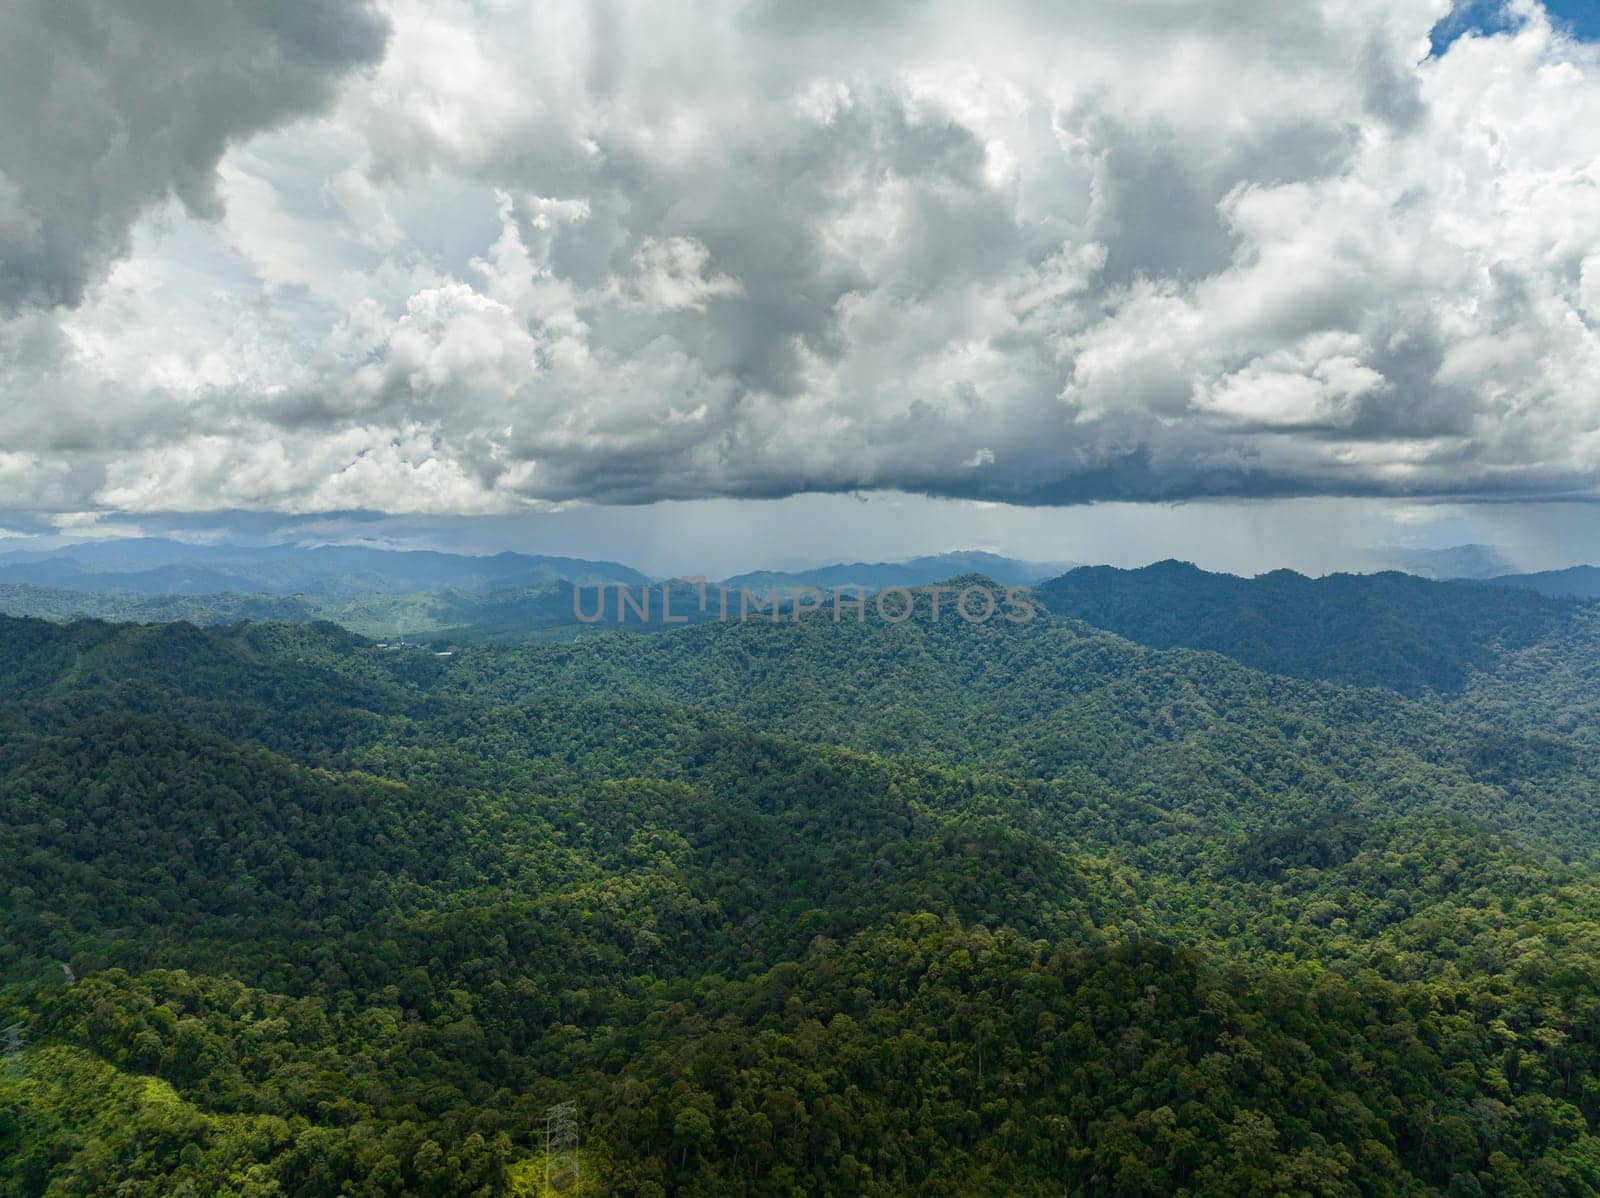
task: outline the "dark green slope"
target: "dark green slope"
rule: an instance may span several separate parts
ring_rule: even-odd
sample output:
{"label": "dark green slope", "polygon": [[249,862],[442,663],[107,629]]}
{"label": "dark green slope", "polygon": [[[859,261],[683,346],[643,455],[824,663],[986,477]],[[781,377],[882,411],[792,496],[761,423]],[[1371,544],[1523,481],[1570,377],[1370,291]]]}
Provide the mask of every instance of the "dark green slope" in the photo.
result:
{"label": "dark green slope", "polygon": [[1600,598],[1600,567],[1582,565],[1562,569],[1523,574],[1501,574],[1489,580],[1496,585],[1532,590],[1545,595],[1574,597],[1591,599]]}
{"label": "dark green slope", "polygon": [[1039,585],[1037,596],[1054,613],[1076,618],[1150,646],[1212,649],[1260,670],[1364,686],[1381,686],[1409,695],[1461,693],[1473,673],[1491,670],[1506,656],[1565,632],[1579,608],[1571,602],[1473,582],[1436,582],[1404,574],[1332,575],[1314,580],[1284,569],[1250,579],[1206,572],[1186,563],[1167,561],[1136,570],[1086,566]]}
{"label": "dark green slope", "polygon": [[457,661],[448,675],[448,689],[510,703],[537,689],[677,703],[785,736],[1050,782],[1086,794],[1114,793],[1212,830],[1343,813],[1455,812],[1540,839],[1545,847],[1586,855],[1600,847],[1600,807],[1590,750],[1560,737],[1485,724],[1439,712],[1392,694],[1265,675],[1212,653],[1152,650],[1078,623],[1043,614],[1026,623],[967,624],[944,607],[937,622],[924,595],[918,617],[897,625],[815,617],[712,625],[661,638],[616,637],[507,653],[470,653]]}
{"label": "dark green slope", "polygon": [[1433,582],[1401,574],[1338,575],[1312,580],[1285,570],[1251,579],[1207,573],[1182,563],[1166,562],[1140,570],[1081,568],[1040,586],[1037,598],[1056,613],[1078,618],[1153,647],[1184,647],[1214,650],[1257,669],[1304,678],[1391,689],[1473,722],[1600,745],[1600,604],[1476,582]]}
{"label": "dark green slope", "polygon": [[1263,675],[1212,653],[1159,652],[1063,619],[980,627],[945,620],[837,628],[826,618],[596,637],[568,646],[471,648],[454,658],[379,651],[331,627],[129,628],[0,620],[0,804],[13,850],[0,858],[6,929],[0,1023],[24,1022],[32,1045],[0,1080],[0,1193],[373,1194],[504,1193],[536,1175],[544,1107],[577,1101],[595,1192],[729,1194],[1189,1193],[1194,1194],[1588,1194],[1599,1188],[1600,889],[1584,866],[1553,861],[1555,841],[1580,860],[1591,850],[1585,750],[1566,740],[1488,729],[1388,694]]}

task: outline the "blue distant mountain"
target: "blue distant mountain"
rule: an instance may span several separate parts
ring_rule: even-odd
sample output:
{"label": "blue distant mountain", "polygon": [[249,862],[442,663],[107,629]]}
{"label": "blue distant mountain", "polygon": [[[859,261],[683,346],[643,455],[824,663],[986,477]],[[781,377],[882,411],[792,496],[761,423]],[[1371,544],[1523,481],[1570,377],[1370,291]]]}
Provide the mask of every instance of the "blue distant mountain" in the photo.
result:
{"label": "blue distant mountain", "polygon": [[1582,598],[1600,598],[1600,568],[1592,565],[1581,565],[1563,569],[1523,574],[1511,574],[1499,576],[1489,580],[1498,585],[1518,587],[1535,591],[1548,596],[1564,596]]}
{"label": "blue distant mountain", "polygon": [[645,582],[647,576],[620,563],[507,552],[488,556],[383,549],[364,546],[275,546],[197,545],[151,538],[88,543],[50,552],[22,551],[0,555],[0,583],[20,583],[84,591],[119,591],[143,594],[188,595],[240,592],[274,594],[345,595],[412,592],[450,588],[474,592],[539,586],[559,581],[582,585]]}
{"label": "blue distant mountain", "polygon": [[1495,545],[1469,544],[1439,549],[1383,548],[1371,551],[1372,561],[1382,569],[1399,571],[1435,580],[1482,580],[1509,573],[1516,567]]}
{"label": "blue distant mountain", "polygon": [[[365,635],[384,636],[396,630],[415,635],[451,635],[461,639],[518,639],[561,630],[594,631],[575,618],[574,587],[588,594],[588,610],[599,610],[595,588],[624,584],[638,603],[648,576],[617,562],[510,553],[482,556],[350,546],[274,546],[196,545],[157,538],[87,543],[55,551],[20,551],[0,555],[0,612],[62,619],[97,618],[120,622],[188,620],[197,624],[226,624],[242,620],[331,621]],[[787,600],[797,587],[913,587],[980,573],[1003,585],[1031,585],[1069,568],[1066,564],[1025,562],[977,551],[923,557],[896,563],[837,564],[805,571],[748,573],[720,584]],[[694,622],[709,617],[696,603],[697,589],[674,583],[673,611]],[[617,625],[620,602],[613,593],[605,610],[604,626]],[[622,620],[635,626],[663,631],[670,624]]]}
{"label": "blue distant mountain", "polygon": [[833,564],[800,571],[756,571],[724,579],[721,585],[734,589],[742,586],[753,592],[809,587],[826,590],[846,586],[859,586],[871,591],[893,586],[911,587],[929,585],[962,575],[981,574],[1005,586],[1030,586],[1071,569],[1074,563],[1023,561],[981,551],[963,551],[914,558],[899,562]]}

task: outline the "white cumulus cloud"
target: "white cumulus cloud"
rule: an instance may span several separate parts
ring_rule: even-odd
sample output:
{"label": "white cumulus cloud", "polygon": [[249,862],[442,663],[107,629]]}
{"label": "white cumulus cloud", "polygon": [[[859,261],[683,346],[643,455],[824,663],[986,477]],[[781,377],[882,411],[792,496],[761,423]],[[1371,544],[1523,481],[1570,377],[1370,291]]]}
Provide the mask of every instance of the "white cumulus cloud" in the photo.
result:
{"label": "white cumulus cloud", "polygon": [[[1448,0],[1156,0],[889,5],[490,3],[273,6],[103,5],[16,5],[0,99],[14,100],[0,146],[0,503],[43,510],[489,513],[537,505],[880,489],[1024,504],[1242,496],[1595,497],[1600,488],[1600,55],[1520,0],[1509,30],[1428,50]],[[155,101],[159,69],[184,85]]]}

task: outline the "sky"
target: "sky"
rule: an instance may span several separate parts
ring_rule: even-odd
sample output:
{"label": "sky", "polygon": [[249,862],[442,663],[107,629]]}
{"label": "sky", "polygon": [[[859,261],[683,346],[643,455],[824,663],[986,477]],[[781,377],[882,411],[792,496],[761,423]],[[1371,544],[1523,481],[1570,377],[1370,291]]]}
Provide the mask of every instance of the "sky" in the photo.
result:
{"label": "sky", "polygon": [[325,540],[573,553],[704,572],[980,547],[1050,561],[1190,558],[1225,569],[1336,568],[1370,545],[1498,544],[1529,569],[1600,557],[1600,10],[1587,0],[1458,5],[1445,0],[1055,0],[679,3],[368,0],[16,0],[0,8],[0,510],[0,549],[106,535]]}

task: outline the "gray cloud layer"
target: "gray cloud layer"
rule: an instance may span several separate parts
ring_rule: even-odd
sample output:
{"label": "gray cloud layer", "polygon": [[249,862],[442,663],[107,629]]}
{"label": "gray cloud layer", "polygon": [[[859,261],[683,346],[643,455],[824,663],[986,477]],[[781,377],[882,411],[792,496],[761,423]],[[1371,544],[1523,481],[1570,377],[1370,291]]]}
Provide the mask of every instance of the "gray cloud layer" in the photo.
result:
{"label": "gray cloud layer", "polygon": [[313,0],[155,0],[13,0],[0,13],[0,242],[0,306],[77,304],[108,261],[127,252],[130,226],[151,203],[173,195],[195,216],[214,219],[222,212],[214,170],[228,145],[324,106],[345,70],[380,58],[387,28],[365,2],[322,4]]}
{"label": "gray cloud layer", "polygon": [[[1029,504],[1238,495],[1591,496],[1600,474],[1600,54],[1557,33],[1529,0],[1516,30],[1425,57],[1445,0],[934,4],[930,5],[388,3],[380,18],[362,7],[230,6],[25,6],[7,52],[35,76],[33,91],[0,65],[0,99],[25,114],[0,136],[0,348],[0,505],[61,509],[486,512],[569,498],[613,502],[884,488]],[[385,20],[394,32],[375,75],[350,75],[383,48]],[[297,115],[327,115],[251,139]]]}

